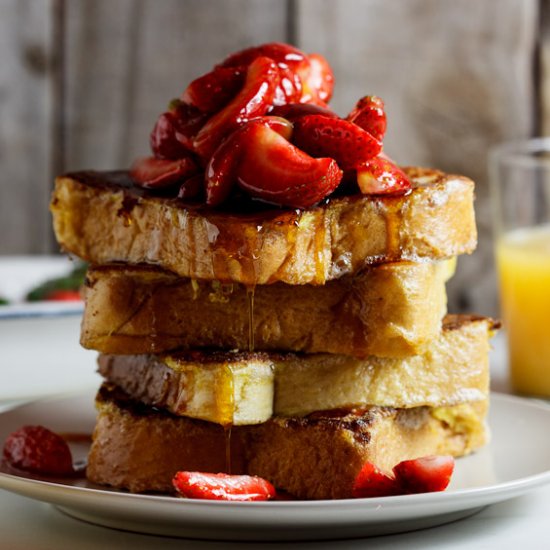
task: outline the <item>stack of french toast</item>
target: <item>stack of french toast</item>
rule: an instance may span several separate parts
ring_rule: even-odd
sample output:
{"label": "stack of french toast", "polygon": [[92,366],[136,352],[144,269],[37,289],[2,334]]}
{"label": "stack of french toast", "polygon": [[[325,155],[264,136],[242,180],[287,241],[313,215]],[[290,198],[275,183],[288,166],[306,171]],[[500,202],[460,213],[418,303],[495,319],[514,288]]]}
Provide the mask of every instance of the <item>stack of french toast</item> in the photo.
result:
{"label": "stack of french toast", "polygon": [[[453,275],[457,255],[473,252],[476,244],[472,180],[422,168],[398,168],[380,149],[353,150],[362,130],[381,143],[379,100],[361,103],[359,116],[340,119],[325,106],[332,77],[320,56],[307,56],[288,45],[271,44],[239,52],[193,83],[156,125],[151,138],[154,157],[139,160],[130,171],[73,173],[57,178],[51,206],[57,239],[64,250],[89,262],[81,336],[82,346],[99,351],[99,372],[105,380],[97,396],[98,417],[87,469],[90,481],[138,492],[173,492],[173,476],[179,471],[221,472],[260,476],[296,498],[317,499],[352,497],[355,480],[367,461],[386,471],[401,461],[429,455],[464,456],[485,444],[489,383],[488,350],[495,321],[481,317],[446,314],[446,281]],[[260,113],[244,97],[256,80],[264,78],[273,86]],[[229,99],[218,100],[216,112],[208,112],[204,95],[226,92],[237,89]],[[281,86],[291,73],[296,90]]]}

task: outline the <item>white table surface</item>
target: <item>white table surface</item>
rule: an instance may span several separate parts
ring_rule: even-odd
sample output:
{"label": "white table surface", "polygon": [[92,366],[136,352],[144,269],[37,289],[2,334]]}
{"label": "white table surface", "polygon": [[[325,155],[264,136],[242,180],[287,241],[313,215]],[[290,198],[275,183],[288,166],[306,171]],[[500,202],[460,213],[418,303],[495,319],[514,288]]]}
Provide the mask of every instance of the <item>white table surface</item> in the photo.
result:
{"label": "white table surface", "polygon": [[[0,490],[0,549],[53,550],[69,548],[88,549],[102,547],[111,549],[180,548],[203,549],[236,548],[285,548],[356,549],[363,548],[398,549],[403,548],[444,549],[545,549],[550,548],[550,484],[524,495],[486,508],[470,518],[430,529],[397,535],[341,541],[289,543],[253,543],[205,542],[137,534],[100,527],[69,518],[50,505]],[[67,324],[67,340],[74,339],[73,346],[67,354],[65,363],[71,364],[71,376],[59,376],[56,380],[64,380],[65,387],[55,388],[46,385],[42,376],[29,376],[24,363],[29,361],[15,352],[19,345],[10,338],[11,353],[8,364],[19,361],[22,368],[11,369],[9,382],[2,374],[4,360],[0,365],[0,411],[19,401],[56,392],[81,389],[95,382],[93,370],[94,356],[77,347],[78,318],[72,315],[72,320],[57,321]],[[495,340],[491,363],[493,390],[507,392],[506,363],[503,335],[499,335]],[[7,331],[0,335],[0,343],[4,346],[8,344]],[[42,337],[53,347],[60,345],[46,334]],[[50,368],[65,369],[66,365],[61,361]],[[24,381],[25,393],[21,392],[21,381]]]}

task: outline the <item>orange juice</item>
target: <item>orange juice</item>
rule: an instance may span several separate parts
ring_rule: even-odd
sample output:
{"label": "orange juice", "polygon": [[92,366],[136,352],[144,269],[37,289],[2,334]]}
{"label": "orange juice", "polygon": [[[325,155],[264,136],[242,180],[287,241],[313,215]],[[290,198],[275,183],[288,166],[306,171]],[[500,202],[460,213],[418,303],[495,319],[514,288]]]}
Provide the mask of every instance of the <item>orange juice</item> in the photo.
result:
{"label": "orange juice", "polygon": [[498,241],[496,250],[499,275],[502,312],[508,339],[511,381],[515,390],[521,393],[550,397],[550,224],[533,228],[516,230],[506,234]]}

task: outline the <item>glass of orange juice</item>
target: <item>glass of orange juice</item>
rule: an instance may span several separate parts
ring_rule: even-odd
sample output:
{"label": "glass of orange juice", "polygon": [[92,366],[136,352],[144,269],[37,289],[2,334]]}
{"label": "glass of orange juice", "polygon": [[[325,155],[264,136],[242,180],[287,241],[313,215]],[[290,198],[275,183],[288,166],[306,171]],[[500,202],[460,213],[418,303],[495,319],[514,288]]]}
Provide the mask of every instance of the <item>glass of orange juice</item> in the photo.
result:
{"label": "glass of orange juice", "polygon": [[550,138],[537,138],[520,142],[507,143],[498,146],[491,152],[489,164],[496,247],[495,251],[499,277],[501,312],[508,343],[511,386],[517,393],[550,398]]}

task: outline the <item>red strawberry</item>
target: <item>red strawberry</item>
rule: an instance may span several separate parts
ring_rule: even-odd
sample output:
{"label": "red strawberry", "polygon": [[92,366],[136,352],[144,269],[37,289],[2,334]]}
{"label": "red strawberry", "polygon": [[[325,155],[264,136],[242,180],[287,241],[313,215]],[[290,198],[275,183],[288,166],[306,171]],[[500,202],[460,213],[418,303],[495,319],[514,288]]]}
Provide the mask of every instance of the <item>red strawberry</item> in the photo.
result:
{"label": "red strawberry", "polygon": [[404,493],[418,493],[444,491],[449,484],[454,468],[455,462],[453,456],[428,456],[421,458],[400,462],[393,470],[397,480],[401,487]]}
{"label": "red strawberry", "polygon": [[82,297],[78,290],[61,289],[57,289],[51,291],[44,296],[44,300],[49,301],[81,301]]}
{"label": "red strawberry", "polygon": [[271,116],[275,116],[284,118],[294,123],[297,119],[307,115],[318,114],[339,118],[338,115],[329,109],[312,103],[290,103],[285,105],[272,107],[268,114]]}
{"label": "red strawberry", "polygon": [[247,66],[257,58],[262,56],[271,58],[278,65],[280,76],[280,82],[276,89],[276,91],[273,101],[273,105],[283,105],[288,103],[299,102],[303,94],[303,82],[298,73],[309,73],[310,67],[310,62],[308,57],[305,53],[294,47],[287,44],[275,42],[249,48],[231,55],[217,67],[233,67],[243,65]]}
{"label": "red strawberry", "polygon": [[302,97],[300,101],[304,103],[315,103],[324,106],[329,102],[332,96],[334,84],[334,75],[330,66],[325,58],[319,54],[309,54],[308,58],[309,62],[309,66],[302,65],[297,71],[302,80],[303,88]]}
{"label": "red strawberry", "polygon": [[187,156],[176,160],[159,159],[152,157],[139,158],[133,164],[130,171],[130,175],[135,182],[142,187],[152,189],[157,189],[166,187],[183,180],[193,175],[198,171],[198,167],[190,156]]}
{"label": "red strawberry", "polygon": [[196,472],[178,471],[173,479],[174,488],[185,498],[234,501],[262,501],[272,499],[275,495],[275,489],[271,483],[260,477],[244,475],[232,475],[221,473],[216,474]]}
{"label": "red strawberry", "polygon": [[293,145],[279,133],[266,125],[259,124],[254,126],[243,149],[236,171],[238,186],[252,196],[274,204],[295,208],[308,208],[323,199],[336,189],[342,179],[342,172],[335,161],[329,158],[314,159]]}
{"label": "red strawberry", "polygon": [[21,469],[44,474],[59,475],[70,475],[74,473],[71,451],[63,438],[43,426],[24,426],[8,436],[3,449],[3,457],[10,465]]}
{"label": "red strawberry", "polygon": [[292,124],[285,119],[270,116],[268,117],[259,117],[250,121],[230,135],[218,148],[211,157],[206,169],[206,201],[208,205],[217,206],[226,200],[237,180],[237,171],[245,149],[257,146],[260,140],[258,126],[266,126],[288,139],[292,131]]}
{"label": "red strawberry", "polygon": [[360,189],[363,194],[403,194],[410,190],[412,185],[406,174],[395,164],[387,157],[380,155],[362,164],[357,170],[357,182]]}
{"label": "red strawberry", "polygon": [[380,153],[382,147],[381,143],[364,130],[356,125],[345,120],[324,115],[308,115],[300,118],[295,122],[292,141],[298,147],[314,157],[329,157],[335,159],[342,170],[357,168]]}
{"label": "red strawberry", "polygon": [[387,496],[395,495],[400,493],[400,489],[393,473],[385,473],[368,461],[363,466],[356,479],[352,491],[353,497],[360,498],[365,498]]}
{"label": "red strawberry", "polygon": [[225,106],[239,92],[245,81],[246,67],[217,67],[212,71],[192,81],[183,93],[181,99],[186,103],[192,105],[204,113],[213,113],[217,112]]}
{"label": "red strawberry", "polygon": [[200,129],[206,121],[207,116],[191,106],[184,103],[179,100],[174,100],[171,104],[169,112],[161,114],[150,136],[150,144],[153,154],[158,158],[173,159],[177,159],[187,155],[192,149],[192,141]]}
{"label": "red strawberry", "polygon": [[291,103],[299,102],[302,95],[303,84],[300,78],[295,71],[289,68],[281,67],[279,64],[279,70],[280,82],[276,89],[275,96],[273,100],[273,105],[285,105]]}
{"label": "red strawberry", "polygon": [[306,54],[297,48],[285,43],[274,42],[244,49],[232,54],[225,59],[218,67],[224,67],[247,66],[259,57],[268,57],[273,59],[279,66],[295,68],[301,65],[308,65],[309,63]]}
{"label": "red strawberry", "polygon": [[376,96],[365,96],[358,101],[355,107],[352,111],[346,118],[347,121],[353,122],[368,132],[379,141],[382,141],[386,130],[386,114],[384,108],[384,104],[382,99]]}
{"label": "red strawberry", "polygon": [[237,96],[221,111],[210,118],[198,134],[193,143],[194,148],[203,159],[207,161],[220,143],[227,135],[252,118],[264,115],[267,111],[273,100],[276,88],[279,83],[279,72],[277,66],[271,59],[264,57],[258,57],[248,67],[246,79],[244,86]]}
{"label": "red strawberry", "polygon": [[191,177],[182,183],[177,196],[181,199],[193,199],[199,197],[204,190],[204,174],[200,173]]}

